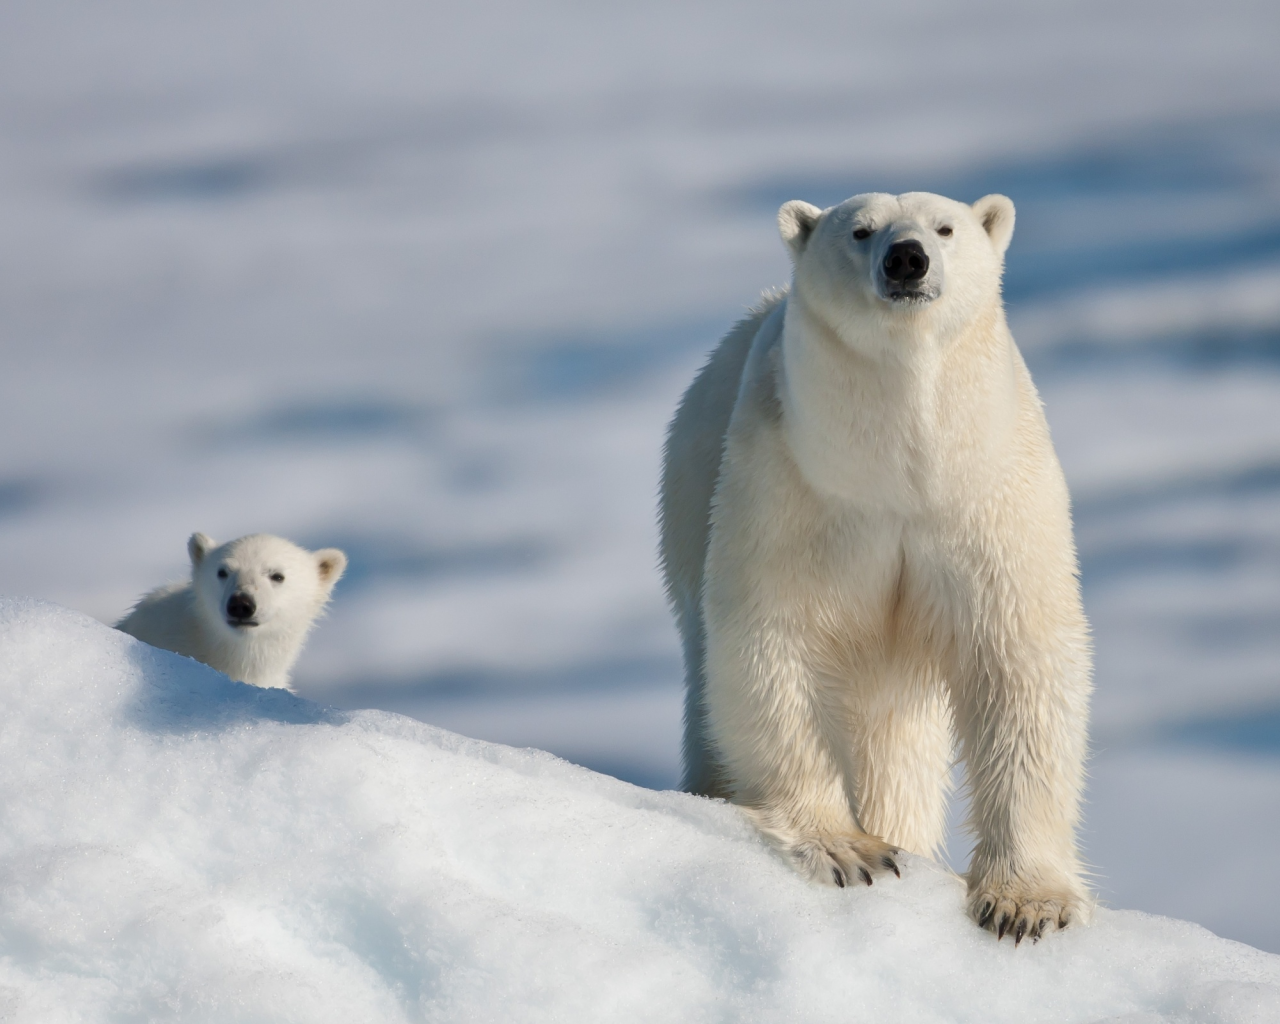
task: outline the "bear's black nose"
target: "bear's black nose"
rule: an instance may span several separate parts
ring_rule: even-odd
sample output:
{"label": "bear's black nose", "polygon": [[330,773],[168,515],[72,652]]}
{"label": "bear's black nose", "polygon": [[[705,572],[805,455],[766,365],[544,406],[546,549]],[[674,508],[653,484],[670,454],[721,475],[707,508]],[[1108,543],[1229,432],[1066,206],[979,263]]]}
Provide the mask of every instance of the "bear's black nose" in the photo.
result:
{"label": "bear's black nose", "polygon": [[891,246],[884,260],[883,267],[885,277],[891,282],[905,282],[918,281],[924,277],[929,267],[929,258],[920,242],[913,240],[896,242]]}
{"label": "bear's black nose", "polygon": [[230,620],[242,622],[251,619],[255,613],[256,607],[254,599],[249,594],[235,593],[227,600],[226,611],[227,615]]}

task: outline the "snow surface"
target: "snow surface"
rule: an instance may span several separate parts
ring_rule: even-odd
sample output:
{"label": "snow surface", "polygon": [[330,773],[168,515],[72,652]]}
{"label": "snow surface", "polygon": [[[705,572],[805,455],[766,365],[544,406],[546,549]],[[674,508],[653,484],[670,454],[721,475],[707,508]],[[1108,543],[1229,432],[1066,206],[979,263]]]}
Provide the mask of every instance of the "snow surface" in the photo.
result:
{"label": "snow surface", "polygon": [[114,622],[141,593],[184,572],[186,536],[276,532],[313,547],[342,545],[353,562],[297,670],[303,694],[348,708],[379,706],[483,739],[538,747],[646,786],[673,786],[678,776],[681,689],[678,645],[655,567],[654,501],[661,434],[681,391],[726,325],[788,271],[773,219],[785,199],[829,203],[866,188],[929,188],[966,200],[1000,190],[1018,205],[1007,280],[1011,320],[1036,377],[1073,492],[1099,673],[1085,847],[1109,903],[1193,919],[1220,933],[1280,953],[1280,429],[1280,6],[1272,0],[986,0],[879,5],[833,0],[587,4],[574,0],[477,0],[459,5],[339,0],[10,0],[0,16],[0,593],[38,596]]}
{"label": "snow surface", "polygon": [[683,1021],[1142,1022],[1270,1022],[1280,1016],[1280,958],[1215,936],[1197,926],[1134,912],[1100,911],[1096,923],[1017,948],[978,929],[963,916],[960,880],[924,859],[909,858],[902,881],[844,890],[808,885],[766,849],[735,809],[721,802],[639,788],[538,752],[479,742],[389,712],[336,710],[277,690],[257,690],[54,605],[10,598],[0,606],[0,1017],[8,1021],[481,1021]]}

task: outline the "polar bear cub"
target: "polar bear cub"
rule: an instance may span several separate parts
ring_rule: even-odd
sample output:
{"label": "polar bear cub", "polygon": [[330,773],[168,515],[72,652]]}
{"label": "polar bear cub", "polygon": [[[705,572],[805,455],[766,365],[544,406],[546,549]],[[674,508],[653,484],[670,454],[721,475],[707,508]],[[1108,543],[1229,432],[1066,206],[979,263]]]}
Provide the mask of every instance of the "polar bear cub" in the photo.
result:
{"label": "polar bear cub", "polygon": [[160,587],[144,596],[116,628],[152,645],[192,657],[235,679],[258,686],[290,688],[289,677],[309,630],[326,605],[335,584],[346,568],[347,557],[337,548],[311,552],[277,536],[261,534],[243,537],[219,546],[203,533],[194,533],[187,544],[193,570],[190,581]]}
{"label": "polar bear cub", "polygon": [[682,399],[668,435],[661,498],[662,556],[666,581],[682,634],[686,667],[685,788],[741,803],[765,834],[806,876],[840,885],[897,870],[899,848],[932,855],[941,846],[954,734],[965,762],[977,842],[968,874],[968,910],[981,926],[1020,941],[1085,918],[1091,905],[1074,841],[1085,763],[1091,654],[1079,590],[1068,495],[1036,390],[1006,324],[999,284],[1015,218],[1012,202],[995,194],[968,206],[936,194],[861,194],[825,211],[796,200],[781,207],[778,222],[794,266],[790,293],[770,298],[727,335]]}

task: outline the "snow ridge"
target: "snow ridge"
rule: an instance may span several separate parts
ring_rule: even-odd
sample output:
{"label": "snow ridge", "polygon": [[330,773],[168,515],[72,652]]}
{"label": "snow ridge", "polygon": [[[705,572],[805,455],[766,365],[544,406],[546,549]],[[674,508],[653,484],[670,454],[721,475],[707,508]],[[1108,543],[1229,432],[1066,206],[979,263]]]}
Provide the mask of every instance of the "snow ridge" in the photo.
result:
{"label": "snow ridge", "polygon": [[153,649],[75,612],[26,599],[0,601],[0,1018],[21,1021],[465,1021],[515,1017],[524,1021],[1183,1021],[1247,1022],[1280,1019],[1280,958],[1214,936],[1196,925],[1130,912],[1102,910],[1095,924],[1017,949],[980,931],[963,917],[960,881],[928,861],[909,859],[902,881],[843,891],[808,886],[769,852],[731,806],[678,793],[647,791],[534,751],[478,742],[386,712],[340,712],[288,694],[240,685],[188,659]]}

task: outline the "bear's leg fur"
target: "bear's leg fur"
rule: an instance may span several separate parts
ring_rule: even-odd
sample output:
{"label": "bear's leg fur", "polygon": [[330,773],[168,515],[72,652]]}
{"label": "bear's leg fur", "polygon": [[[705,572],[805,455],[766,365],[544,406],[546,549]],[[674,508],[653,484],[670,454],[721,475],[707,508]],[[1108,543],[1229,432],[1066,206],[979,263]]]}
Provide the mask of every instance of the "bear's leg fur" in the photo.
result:
{"label": "bear's leg fur", "polygon": [[927,856],[938,856],[944,844],[946,804],[949,795],[953,749],[950,708],[943,683],[931,666],[891,666],[876,693],[861,702],[853,724],[852,774],[856,781],[854,792],[859,821],[868,832],[878,835],[898,847]]}
{"label": "bear's leg fur", "polygon": [[812,669],[809,654],[821,642],[800,632],[803,617],[782,616],[766,621],[744,621],[709,616],[707,700],[715,745],[732,785],[732,799],[743,806],[765,836],[808,878],[840,886],[859,881],[869,885],[876,874],[898,871],[895,846],[865,832],[856,818],[850,790],[849,689],[847,680],[836,680]]}
{"label": "bear's leg fur", "polygon": [[966,650],[957,650],[957,662],[951,677],[954,714],[963,749],[971,800],[971,827],[977,838],[968,875],[969,912],[981,926],[1020,941],[1088,918],[1091,908],[1075,845],[1086,753],[1089,683],[1088,639],[1083,617],[1071,614],[1072,602],[1060,600],[1052,591],[1075,582],[1042,567],[1013,581],[992,570],[985,599],[978,600]]}

